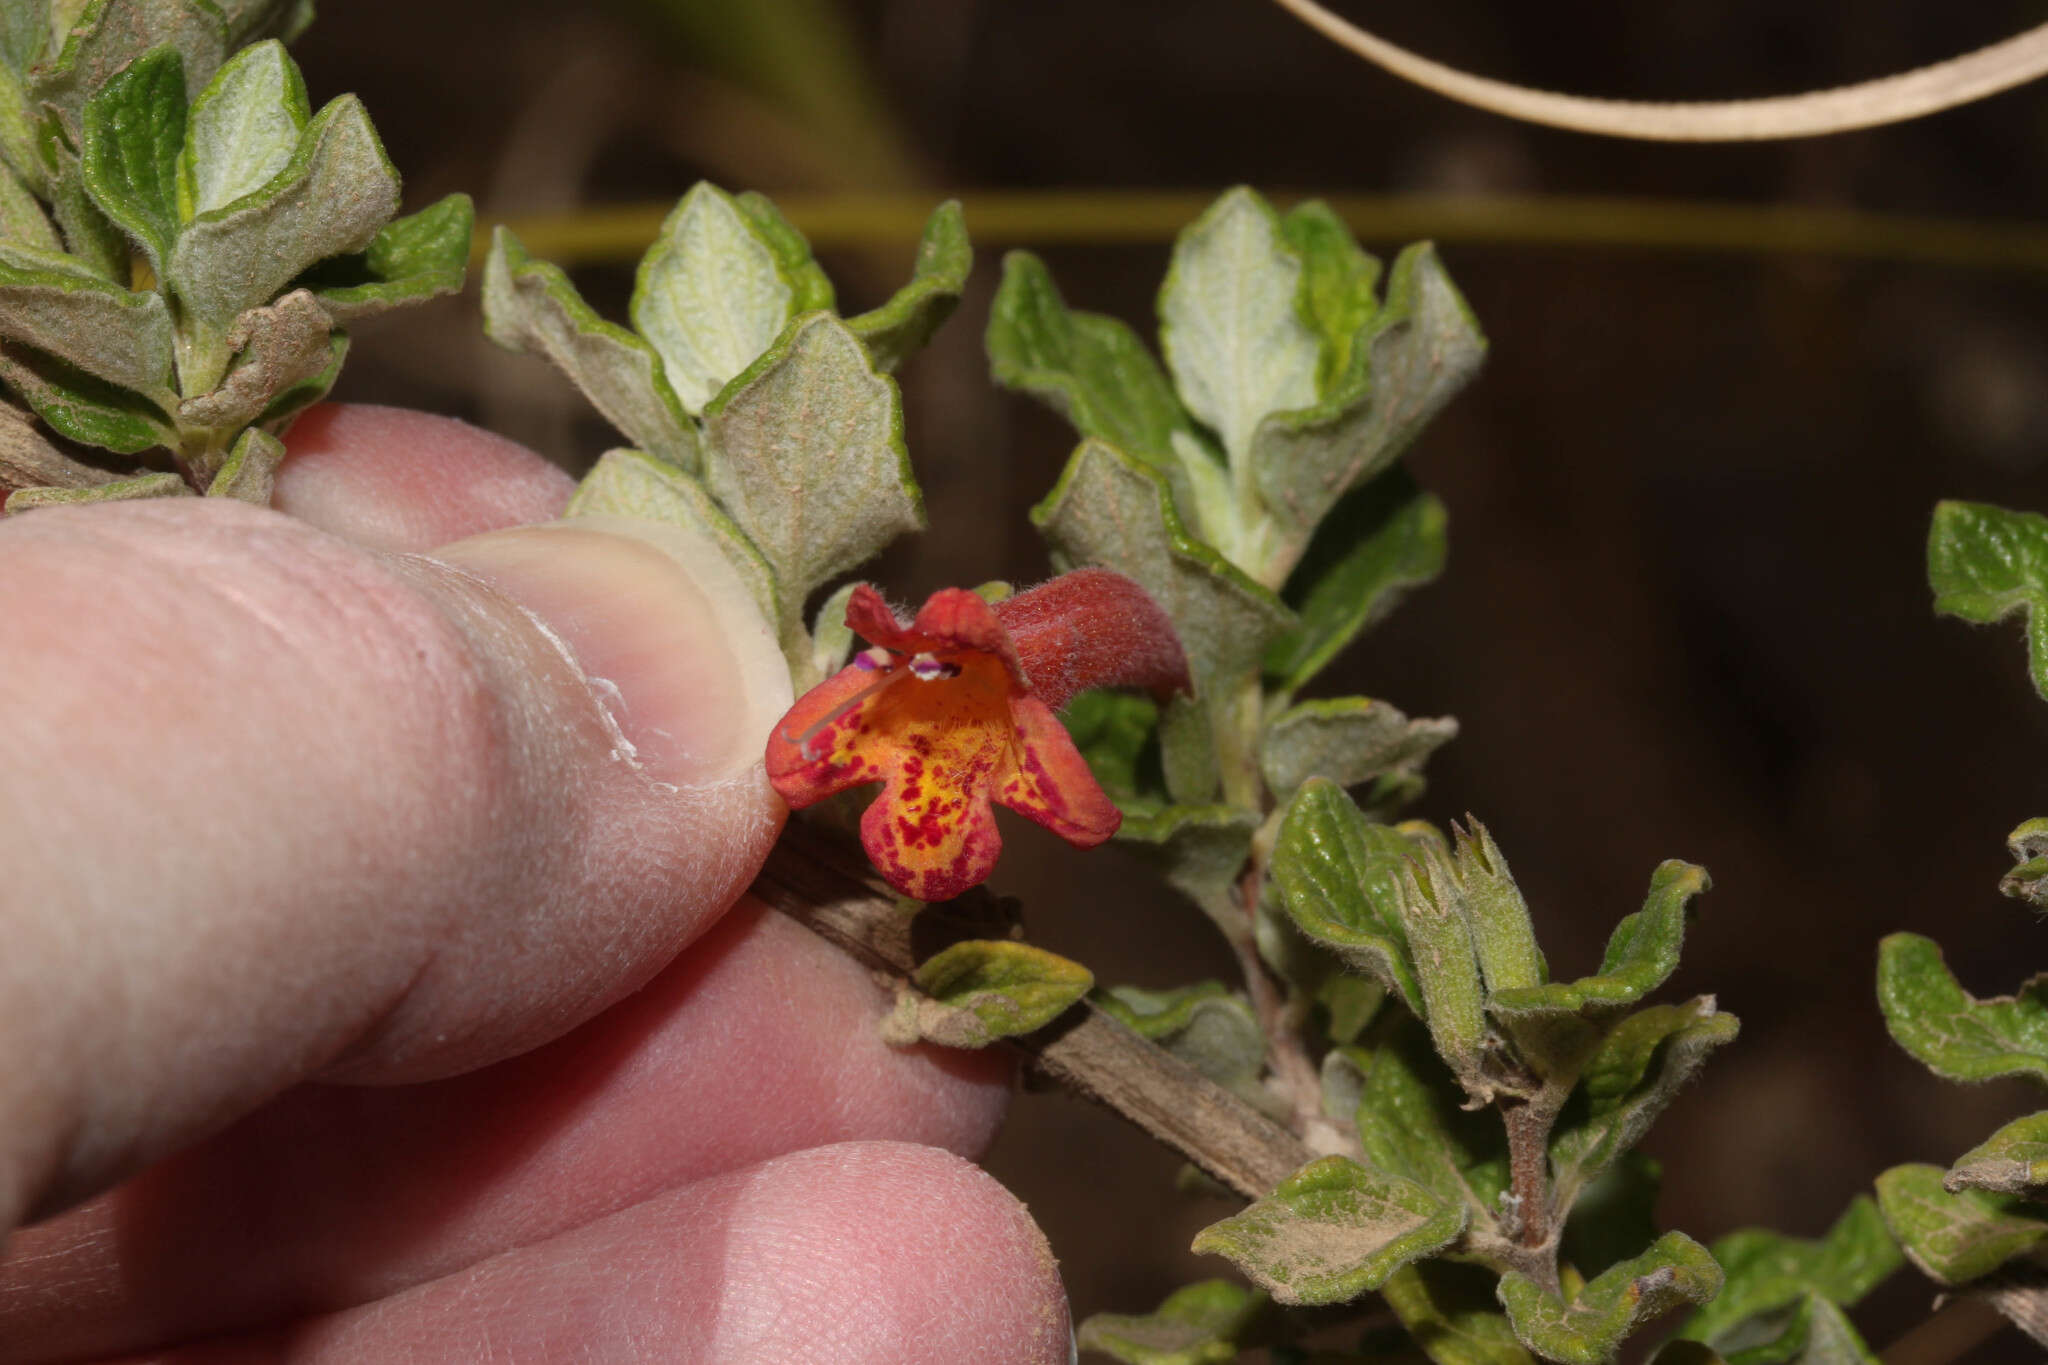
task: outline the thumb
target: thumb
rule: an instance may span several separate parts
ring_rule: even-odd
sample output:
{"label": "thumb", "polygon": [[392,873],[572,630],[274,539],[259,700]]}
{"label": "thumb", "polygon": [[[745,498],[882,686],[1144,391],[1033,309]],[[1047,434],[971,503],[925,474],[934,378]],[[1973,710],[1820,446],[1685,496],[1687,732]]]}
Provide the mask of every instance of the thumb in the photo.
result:
{"label": "thumb", "polygon": [[0,1180],[0,1227],[74,1202],[312,1076],[375,1082],[424,1079],[477,1067],[558,1036],[646,981],[745,888],[777,831],[783,811],[759,772],[759,747],[790,694],[770,631],[715,549],[681,531],[621,522],[572,522],[479,536],[431,558],[377,555],[281,516],[225,502],[177,501],[41,511],[0,525],[0,578],[11,584],[5,668],[0,668],[0,897]]}

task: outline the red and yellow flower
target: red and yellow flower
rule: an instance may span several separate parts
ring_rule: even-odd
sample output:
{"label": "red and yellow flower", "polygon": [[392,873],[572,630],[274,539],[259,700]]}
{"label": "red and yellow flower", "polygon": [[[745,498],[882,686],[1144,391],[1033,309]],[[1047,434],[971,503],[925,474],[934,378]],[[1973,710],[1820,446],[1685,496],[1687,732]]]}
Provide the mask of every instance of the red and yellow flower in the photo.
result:
{"label": "red and yellow flower", "polygon": [[992,804],[1006,805],[1080,847],[1093,847],[1116,833],[1122,815],[1100,787],[1054,712],[1081,689],[1139,685],[1161,694],[1189,688],[1186,660],[1165,614],[1132,580],[1104,569],[1071,572],[993,606],[971,591],[948,588],[933,595],[908,624],[899,621],[872,586],[857,586],[848,603],[846,623],[874,646],[797,701],[770,736],[765,759],[771,783],[791,806],[799,809],[859,784],[884,784],[861,820],[862,843],[878,870],[899,891],[926,902],[948,899],[987,879],[1002,848]]}

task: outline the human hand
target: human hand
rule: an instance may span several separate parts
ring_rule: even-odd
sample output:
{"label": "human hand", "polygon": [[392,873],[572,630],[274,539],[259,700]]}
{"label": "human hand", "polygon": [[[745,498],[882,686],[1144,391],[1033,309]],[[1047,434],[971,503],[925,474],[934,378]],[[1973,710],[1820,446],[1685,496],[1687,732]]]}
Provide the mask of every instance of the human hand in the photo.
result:
{"label": "human hand", "polygon": [[557,512],[569,483],[530,453],[456,423],[392,410],[325,408],[295,428],[276,503],[297,520],[227,502],[175,501],[42,510],[0,526],[0,1075],[0,1229],[24,1222],[0,1255],[0,1363],[137,1354],[184,1364],[285,1360],[1042,1361],[1068,1358],[1068,1323],[1050,1253],[1018,1203],[968,1163],[999,1120],[1008,1078],[993,1057],[881,1045],[874,1026],[889,1002],[857,966],[797,926],[741,897],[782,819],[758,767],[763,735],[790,700],[780,658],[727,570],[701,548],[556,527],[473,538],[427,560],[409,553]]}

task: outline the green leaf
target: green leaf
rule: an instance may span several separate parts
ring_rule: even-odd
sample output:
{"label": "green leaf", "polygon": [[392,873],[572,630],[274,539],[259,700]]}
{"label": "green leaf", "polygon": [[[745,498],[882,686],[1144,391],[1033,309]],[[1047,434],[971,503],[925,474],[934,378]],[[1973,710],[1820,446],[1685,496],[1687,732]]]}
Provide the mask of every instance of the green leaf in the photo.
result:
{"label": "green leaf", "polygon": [[0,167],[0,240],[31,249],[55,253],[61,252],[62,244],[41,203],[14,171]]}
{"label": "green leaf", "polygon": [[1482,1224],[1490,1222],[1509,1181],[1504,1131],[1495,1113],[1464,1109],[1461,1089],[1434,1051],[1425,1029],[1410,1020],[1390,1034],[1373,1053],[1356,1116],[1362,1152],[1375,1167],[1412,1180],[1448,1202],[1464,1204]]}
{"label": "green leaf", "polygon": [[1931,525],[1927,551],[1929,581],[1935,592],[1935,610],[1978,624],[1991,624],[2017,611],[2026,617],[2030,670],[2037,692],[2048,698],[2048,622],[2039,613],[2048,587],[2048,519],[2034,513],[2010,511],[1986,504],[1946,501],[1937,505]]}
{"label": "green leaf", "polygon": [[[68,439],[127,455],[154,447],[173,445],[177,437],[156,405],[127,390],[109,384],[58,359],[26,347],[0,342],[0,377],[49,427]],[[6,311],[6,288],[0,285],[0,316]]]}
{"label": "green leaf", "polygon": [[1082,692],[1070,700],[1059,716],[1099,784],[1128,815],[1157,808],[1156,781],[1148,782],[1141,777],[1141,764],[1161,714],[1156,703],[1142,695],[1103,689]]}
{"label": "green leaf", "polygon": [[782,586],[784,615],[794,613],[813,588],[873,557],[900,534],[924,527],[922,502],[903,441],[901,401],[894,381],[875,372],[858,340],[829,312],[802,316],[705,409],[706,486],[766,557]]}
{"label": "green leaf", "polygon": [[104,281],[72,257],[0,243],[0,337],[45,353],[84,373],[158,403],[171,401],[174,336],[169,312],[159,294],[128,290]]}
{"label": "green leaf", "polygon": [[1248,455],[1259,492],[1270,515],[1284,528],[1288,564],[1341,496],[1389,467],[1461,388],[1477,373],[1487,346],[1471,311],[1447,276],[1430,243],[1408,247],[1395,262],[1386,304],[1373,319],[1373,332],[1327,399],[1273,404],[1258,427]]}
{"label": "green leaf", "polygon": [[1239,1343],[1271,1314],[1271,1301],[1266,1295],[1226,1280],[1217,1279],[1186,1286],[1170,1295],[1150,1315],[1095,1314],[1081,1324],[1078,1334],[1079,1349],[1106,1353],[1126,1365],[1225,1365],[1238,1359]]}
{"label": "green leaf", "polygon": [[1266,1040],[1248,1003],[1216,982],[1209,981],[1174,990],[1155,992],[1132,986],[1113,987],[1096,992],[1094,999],[1102,1009],[1220,1085],[1249,1099],[1258,1092],[1258,1078],[1265,1064]]}
{"label": "green leaf", "polygon": [[237,44],[247,44],[271,37],[287,43],[299,37],[314,18],[313,0],[214,0],[224,17],[231,39]]}
{"label": "green leaf", "polygon": [[1306,408],[1315,402],[1319,351],[1317,337],[1296,313],[1295,301],[1304,269],[1283,240],[1278,218],[1263,198],[1244,186],[1227,192],[1179,236],[1159,298],[1161,345],[1186,410],[1216,433],[1233,466],[1251,458],[1254,432],[1269,414]]}
{"label": "green leaf", "polygon": [[1298,205],[1281,218],[1282,237],[1304,263],[1296,307],[1305,324],[1317,335],[1320,348],[1317,389],[1319,396],[1328,396],[1352,368],[1354,347],[1380,307],[1375,291],[1381,263],[1360,249],[1342,219],[1322,201],[1311,200]]}
{"label": "green leaf", "polygon": [[1560,1244],[1560,1258],[1583,1279],[1594,1277],[1648,1245],[1657,1235],[1655,1209],[1661,1186],[1661,1163],[1639,1151],[1630,1151],[1581,1189],[1571,1206]]}
{"label": "green leaf", "polygon": [[299,413],[326,397],[333,387],[349,351],[350,337],[346,332],[337,330],[328,335],[326,366],[317,373],[285,390],[275,398],[259,417],[259,422],[274,434],[282,435]]}
{"label": "green leaf", "polygon": [[1938,1075],[1954,1081],[1979,1082],[2016,1074],[2048,1081],[2048,974],[2025,981],[2016,995],[1979,1000],[1966,994],[1945,965],[1940,947],[1929,938],[1897,932],[1881,940],[1877,981],[1879,1001],[1888,1029],[1899,1044]]}
{"label": "green leaf", "polygon": [[1032,945],[1010,941],[970,941],[954,944],[919,965],[912,980],[930,999],[920,1004],[940,1006],[938,1010],[919,1009],[919,1034],[927,1040],[954,1047],[977,1048],[1004,1037],[1032,1032],[1051,1023],[1090,991],[1093,976],[1082,966]]}
{"label": "green leaf", "polygon": [[149,473],[88,487],[28,488],[14,492],[5,499],[5,513],[14,515],[40,507],[171,497],[188,496],[193,492],[178,475],[169,473]]}
{"label": "green leaf", "polygon": [[66,132],[77,134],[80,112],[87,99],[150,49],[168,46],[180,57],[187,98],[197,94],[215,73],[229,49],[228,36],[219,8],[205,0],[90,0],[66,30],[56,54],[29,71],[29,92],[34,106],[53,105]]}
{"label": "green leaf", "polygon": [[775,254],[778,269],[791,289],[790,315],[835,310],[836,300],[832,283],[815,260],[808,242],[767,197],[755,191],[745,191],[735,197],[734,202],[755,232]]}
{"label": "green leaf", "polygon": [[685,195],[664,223],[655,242],[640,262],[630,308],[633,324],[661,356],[665,374],[686,411],[703,413],[716,395],[767,351],[791,319],[794,292],[783,276],[777,252],[728,193],[702,181]]}
{"label": "green leaf", "polygon": [[1226,913],[1259,823],[1256,814],[1236,807],[1220,805],[1190,807],[1178,805],[1147,812],[1127,814],[1115,837],[1159,868],[1167,883],[1213,914]]}
{"label": "green leaf", "polygon": [[1299,622],[1274,641],[1264,660],[1265,671],[1278,691],[1293,692],[1307,683],[1356,636],[1382,619],[1412,590],[1433,581],[1443,569],[1447,553],[1447,514],[1440,500],[1422,491],[1399,464],[1346,495],[1325,519],[1289,579],[1283,597],[1299,614]]}
{"label": "green leaf", "polygon": [[1914,1164],[1891,1168],[1877,1178],[1877,1198],[1886,1224],[1907,1256],[1921,1271],[1945,1286],[1958,1286],[1979,1279],[2048,1240],[2048,1223],[2040,1206],[2019,1197],[1969,1189],[1951,1195],[1943,1187],[1945,1173],[1936,1165]]}
{"label": "green leaf", "polygon": [[1416,774],[1432,752],[1457,734],[1457,721],[1447,718],[1411,720],[1391,705],[1365,698],[1351,697],[1302,703],[1281,714],[1268,726],[1260,748],[1259,763],[1269,789],[1284,797],[1312,777],[1323,777],[1347,788],[1393,773]]}
{"label": "green leaf", "polygon": [[1311,1305],[1344,1302],[1381,1287],[1401,1265],[1443,1249],[1463,1231],[1468,1211],[1462,1204],[1446,1202],[1412,1181],[1371,1169],[1338,1155],[1311,1162],[1241,1213],[1205,1228],[1191,1244],[1195,1253],[1224,1255],[1279,1303]]}
{"label": "green leaf", "polygon": [[1334,950],[1347,964],[1378,981],[1420,1018],[1424,999],[1412,963],[1405,923],[1399,911],[1397,881],[1416,845],[1395,829],[1368,820],[1340,786],[1316,777],[1302,785],[1286,809],[1272,855],[1271,874],[1289,918],[1308,937]]}
{"label": "green leaf", "polygon": [[1403,1268],[1390,1278],[1381,1293],[1415,1343],[1437,1365],[1537,1365],[1533,1357],[1520,1345],[1506,1316],[1496,1310],[1493,1277],[1476,1267],[1436,1261]]}
{"label": "green leaf", "polygon": [[2022,824],[2008,835],[2008,846],[2017,865],[2000,880],[1999,887],[2002,894],[2031,903],[2038,909],[2048,909],[2048,817],[2038,817]]}
{"label": "green leaf", "polygon": [[553,363],[579,388],[598,411],[638,447],[690,474],[702,466],[699,432],[667,383],[659,357],[642,338],[599,317],[584,301],[563,272],[551,263],[533,260],[509,230],[499,226],[484,269],[483,300],[486,335],[502,348],[539,354]]}
{"label": "green leaf", "polygon": [[176,208],[178,222],[225,207],[262,189],[287,168],[312,114],[302,75],[279,41],[265,41],[245,49],[223,65],[191,105],[189,117],[181,116],[185,136],[176,161]]}
{"label": "green leaf", "polygon": [[346,94],[328,103],[306,126],[286,167],[261,188],[217,209],[199,213],[186,225],[170,255],[167,279],[187,309],[198,321],[222,329],[245,309],[267,303],[308,267],[329,257],[364,250],[399,208],[399,180],[359,100]]}
{"label": "green leaf", "polygon": [[78,160],[47,123],[43,127],[50,135],[42,146],[53,169],[48,177],[51,207],[67,251],[84,268],[105,282],[125,287],[131,281],[131,247],[128,238],[107,218],[87,192]]}
{"label": "green leaf", "polygon": [[284,443],[276,437],[260,429],[252,428],[242,433],[232,447],[226,460],[208,484],[206,495],[210,497],[230,497],[259,506],[269,506],[272,495],[276,471],[287,453]]}
{"label": "green leaf", "polygon": [[1568,1208],[1580,1191],[1633,1147],[1712,1052],[1734,1040],[1740,1028],[1735,1016],[1719,1012],[1712,997],[1703,996],[1681,1004],[1648,1007],[1622,1019],[1607,1034],[1581,1071],[1579,1093],[1563,1113],[1550,1145],[1554,1203]]}
{"label": "green leaf", "polygon": [[[289,293],[268,307],[249,310],[239,317],[227,341],[236,357],[222,382],[211,392],[179,402],[176,415],[183,432],[212,431],[232,435],[265,414],[280,397],[323,374],[331,362],[330,322],[311,295],[302,290]],[[224,439],[216,443],[223,449],[229,442]]]}
{"label": "green leaf", "polygon": [[1711,881],[1703,868],[1678,860],[1667,860],[1656,869],[1643,909],[1624,918],[1610,935],[1599,972],[1581,979],[1495,992],[1487,1002],[1491,1011],[1500,1016],[1609,1009],[1633,1004],[1665,981],[1676,968],[1693,897],[1711,888]]}
{"label": "green leaf", "polygon": [[1752,1345],[1763,1336],[1752,1331],[1752,1320],[1793,1306],[1813,1293],[1836,1305],[1853,1305],[1903,1264],[1903,1257],[1887,1229],[1875,1200],[1859,1194],[1823,1237],[1804,1241],[1761,1228],[1742,1229],[1717,1240],[1710,1249],[1727,1276],[1721,1295],[1689,1316],[1678,1332],[1681,1337],[1712,1343],[1725,1353]]}
{"label": "green leaf", "polygon": [[879,308],[847,319],[847,326],[866,344],[879,372],[892,373],[911,355],[923,347],[956,308],[973,260],[960,204],[950,199],[935,209],[925,227],[914,262],[912,279]]}
{"label": "green leaf", "polygon": [[0,8],[0,60],[14,73],[26,72],[43,55],[52,38],[49,0],[17,0]]}
{"label": "green leaf", "polygon": [[462,290],[474,232],[474,208],[467,194],[452,194],[416,213],[395,220],[379,231],[365,251],[315,266],[298,283],[313,290],[322,307],[338,325],[348,325],[393,309]]}
{"label": "green leaf", "polygon": [[1424,1001],[1422,1013],[1437,1050],[1475,1100],[1490,1100],[1493,1092],[1484,1061],[1488,1038],[1478,945],[1473,924],[1464,911],[1463,898],[1449,877],[1440,849],[1417,850],[1421,859],[1407,860],[1395,875],[1395,887],[1411,963]]}
{"label": "green leaf", "polygon": [[1186,536],[1162,476],[1118,451],[1091,438],[1075,451],[1055,488],[1030,514],[1065,567],[1104,564],[1133,578],[1167,611],[1184,646],[1200,698],[1226,697],[1255,672],[1267,642],[1292,619],[1277,599],[1207,547]]}
{"label": "green leaf", "polygon": [[814,617],[811,630],[812,644],[810,659],[811,675],[818,680],[822,680],[846,665],[855,647],[856,637],[851,627],[846,624],[846,608],[859,582],[848,582],[837,589],[822,603]]}
{"label": "green leaf", "polygon": [[1498,1295],[1520,1340],[1540,1356],[1569,1365],[1600,1365],[1614,1358],[1624,1340],[1646,1322],[1684,1303],[1705,1303],[1721,1289],[1722,1272],[1706,1249],[1682,1233],[1671,1232],[1658,1239],[1643,1255],[1614,1266],[1585,1285],[1569,1304],[1517,1271],[1502,1277]]}
{"label": "green leaf", "polygon": [[1754,1347],[1731,1355],[1728,1365],[1774,1365],[1781,1361],[1797,1361],[1799,1365],[1882,1365],[1877,1356],[1871,1351],[1841,1309],[1820,1294],[1808,1294],[1801,1300],[1787,1330],[1779,1340],[1762,1347]]}
{"label": "green leaf", "polygon": [[1094,437],[1140,461],[1162,469],[1174,468],[1173,433],[1190,432],[1189,421],[1162,370],[1133,331],[1121,321],[1103,315],[1067,310],[1043,262],[1027,252],[1013,251],[1004,258],[1002,279],[994,300],[985,340],[993,375],[999,384],[1036,395],[1068,419],[1084,437]]}
{"label": "green leaf", "polygon": [[1484,826],[1472,819],[1470,831],[1454,826],[1454,842],[1448,850],[1430,843],[1419,848],[1415,867],[1428,876],[1417,878],[1417,885],[1434,901],[1445,903],[1465,923],[1488,991],[1495,993],[1536,986],[1544,980],[1545,968],[1525,902],[1502,853]]}
{"label": "green leaf", "polygon": [[0,400],[0,497],[10,490],[38,487],[89,487],[113,481],[118,476],[69,456],[46,439],[28,412]]}
{"label": "green leaf", "polygon": [[1952,1193],[1968,1188],[2040,1199],[2048,1188],[2048,1111],[2020,1118],[1999,1128],[1989,1139],[1958,1158],[1945,1178],[1943,1187]]}
{"label": "green leaf", "polygon": [[696,480],[673,466],[635,450],[619,449],[605,453],[581,481],[563,513],[564,517],[623,516],[678,526],[714,544],[731,565],[769,624],[781,619],[778,585],[767,561]]}

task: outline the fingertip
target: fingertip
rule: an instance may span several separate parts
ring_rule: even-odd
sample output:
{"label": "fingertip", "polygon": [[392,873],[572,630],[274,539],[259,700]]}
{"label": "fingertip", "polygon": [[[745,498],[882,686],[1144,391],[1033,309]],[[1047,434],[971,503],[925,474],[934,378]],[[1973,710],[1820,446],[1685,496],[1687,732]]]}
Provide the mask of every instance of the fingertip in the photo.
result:
{"label": "fingertip", "polygon": [[272,505],[277,509],[358,544],[389,552],[418,553],[460,537],[557,517],[575,485],[569,475],[533,451],[484,429],[444,416],[378,405],[321,403],[303,413],[286,433],[287,457],[278,470]]}

